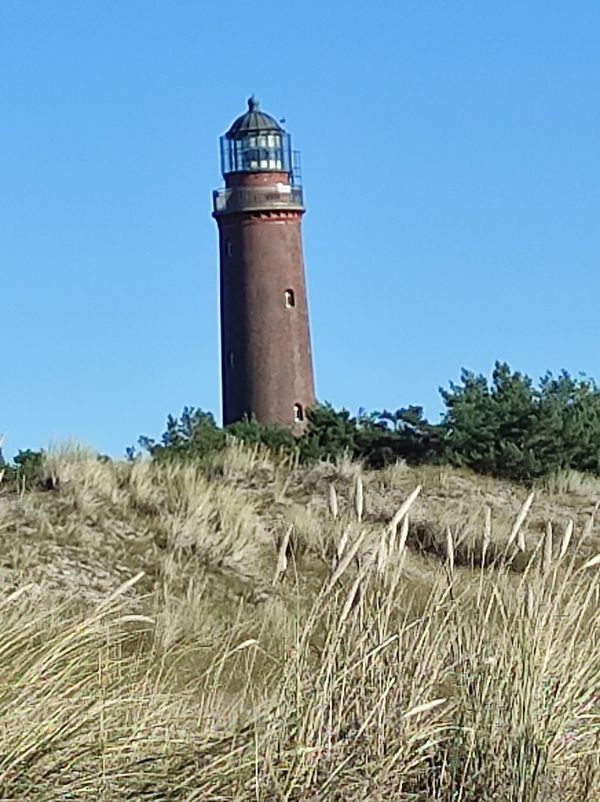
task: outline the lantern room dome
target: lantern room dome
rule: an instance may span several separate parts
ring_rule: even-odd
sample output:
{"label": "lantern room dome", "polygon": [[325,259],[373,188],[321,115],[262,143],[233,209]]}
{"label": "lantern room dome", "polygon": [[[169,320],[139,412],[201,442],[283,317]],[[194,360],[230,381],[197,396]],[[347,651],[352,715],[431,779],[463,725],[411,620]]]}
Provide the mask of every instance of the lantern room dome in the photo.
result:
{"label": "lantern room dome", "polygon": [[258,99],[253,96],[248,99],[248,111],[235,120],[225,135],[226,139],[238,139],[253,134],[273,132],[283,133],[283,129],[279,123],[271,116],[260,110],[260,105]]}

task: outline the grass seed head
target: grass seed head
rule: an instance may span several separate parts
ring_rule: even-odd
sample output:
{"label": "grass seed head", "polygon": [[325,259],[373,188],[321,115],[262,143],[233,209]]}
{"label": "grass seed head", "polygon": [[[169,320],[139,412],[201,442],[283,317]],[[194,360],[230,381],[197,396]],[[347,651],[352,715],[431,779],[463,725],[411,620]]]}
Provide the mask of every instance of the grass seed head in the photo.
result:
{"label": "grass seed head", "polygon": [[587,561],[582,567],[582,570],[585,570],[600,565],[600,554],[597,554],[592,558]]}
{"label": "grass seed head", "polygon": [[357,473],[354,484],[354,503],[356,518],[358,522],[362,521],[364,510],[364,492],[363,481],[361,475]]}
{"label": "grass seed head", "polygon": [[446,528],[446,553],[449,571],[451,576],[455,575],[454,574],[455,566],[455,557],[454,540],[451,529],[448,525]]}
{"label": "grass seed head", "polygon": [[485,508],[484,526],[483,533],[483,547],[486,551],[489,546],[491,541],[492,531],[492,512],[491,508],[488,504]]}
{"label": "grass seed head", "polygon": [[[518,537],[524,522],[531,507],[534,499],[534,492],[531,492],[523,504],[516,518],[508,539],[507,547],[510,547]],[[524,549],[524,540],[523,538],[518,542],[518,547]]]}
{"label": "grass seed head", "polygon": [[558,559],[561,560],[564,558],[567,553],[572,537],[574,529],[574,523],[573,519],[569,518],[566,525],[564,535],[562,541]]}
{"label": "grass seed head", "polygon": [[542,575],[547,577],[550,572],[552,563],[553,553],[553,526],[551,521],[547,521],[544,541],[544,545],[542,567]]}
{"label": "grass seed head", "polygon": [[331,516],[334,520],[337,519],[339,512],[338,505],[338,501],[336,489],[333,482],[329,484],[328,502],[329,510]]}

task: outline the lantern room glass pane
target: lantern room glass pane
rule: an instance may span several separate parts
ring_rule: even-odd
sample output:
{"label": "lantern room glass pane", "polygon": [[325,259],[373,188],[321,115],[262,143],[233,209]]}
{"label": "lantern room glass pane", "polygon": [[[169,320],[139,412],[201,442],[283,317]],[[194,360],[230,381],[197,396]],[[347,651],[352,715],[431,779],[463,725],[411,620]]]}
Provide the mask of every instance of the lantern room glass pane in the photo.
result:
{"label": "lantern room glass pane", "polygon": [[292,173],[292,161],[291,140],[289,134],[270,133],[268,134],[250,134],[234,139],[221,138],[221,151],[222,171],[223,175],[235,172],[270,171],[271,170]]}

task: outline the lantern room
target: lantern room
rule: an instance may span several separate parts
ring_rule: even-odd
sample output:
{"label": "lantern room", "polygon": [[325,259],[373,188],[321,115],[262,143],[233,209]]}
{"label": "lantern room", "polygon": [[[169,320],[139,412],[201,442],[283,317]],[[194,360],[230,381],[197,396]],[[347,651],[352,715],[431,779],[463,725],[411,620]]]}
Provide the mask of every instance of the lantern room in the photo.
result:
{"label": "lantern room", "polygon": [[224,176],[234,173],[269,172],[284,172],[289,174],[291,183],[299,183],[299,160],[298,153],[291,150],[291,137],[274,118],[260,110],[259,101],[253,96],[248,101],[248,111],[234,121],[227,133],[220,138],[221,150],[221,169]]}

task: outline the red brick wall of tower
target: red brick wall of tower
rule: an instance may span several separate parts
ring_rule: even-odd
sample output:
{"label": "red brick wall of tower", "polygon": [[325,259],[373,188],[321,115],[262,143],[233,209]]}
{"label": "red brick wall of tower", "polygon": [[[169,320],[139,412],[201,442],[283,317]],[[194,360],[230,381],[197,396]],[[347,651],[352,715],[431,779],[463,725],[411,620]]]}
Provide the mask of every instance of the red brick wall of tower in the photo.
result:
{"label": "red brick wall of tower", "polygon": [[[217,216],[220,239],[221,348],[224,424],[238,420],[246,414],[255,416],[259,422],[283,424],[301,432],[306,423],[306,409],[315,403],[315,394],[301,232],[302,210],[279,208],[256,211],[238,211]],[[226,177],[226,187],[266,187],[289,183],[287,173],[232,173]]]}

